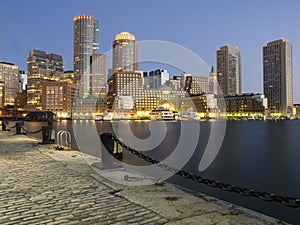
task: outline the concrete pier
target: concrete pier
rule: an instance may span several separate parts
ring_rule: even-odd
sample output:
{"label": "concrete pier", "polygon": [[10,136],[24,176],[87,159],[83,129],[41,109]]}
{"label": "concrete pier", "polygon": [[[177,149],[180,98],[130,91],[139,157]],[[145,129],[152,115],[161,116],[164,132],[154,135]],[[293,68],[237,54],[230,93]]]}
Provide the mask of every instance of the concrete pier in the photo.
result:
{"label": "concrete pier", "polygon": [[[21,224],[47,224],[51,225],[58,224],[173,224],[197,224],[205,225],[214,224],[256,224],[287,224],[280,221],[247,209],[200,194],[197,197],[170,184],[135,186],[128,186],[113,182],[99,175],[97,169],[89,166],[78,151],[61,151],[55,150],[55,145],[38,145],[39,141],[23,135],[17,135],[3,130],[0,134],[0,225]],[[135,176],[132,172],[121,169],[106,170],[107,175],[128,183]],[[127,181],[124,181],[124,174],[129,174]],[[148,182],[146,177],[139,182]]]}

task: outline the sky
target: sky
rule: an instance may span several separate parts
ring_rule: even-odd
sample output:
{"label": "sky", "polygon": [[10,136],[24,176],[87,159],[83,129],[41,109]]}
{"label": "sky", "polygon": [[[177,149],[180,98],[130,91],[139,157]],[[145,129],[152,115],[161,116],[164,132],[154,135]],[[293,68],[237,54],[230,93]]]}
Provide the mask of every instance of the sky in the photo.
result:
{"label": "sky", "polygon": [[242,93],[263,93],[262,48],[269,41],[286,38],[293,44],[294,56],[294,103],[300,103],[300,31],[299,27],[300,17],[300,1],[294,0],[281,1],[273,0],[254,0],[250,1],[240,0],[188,0],[184,1],[172,0],[153,0],[149,1],[143,0],[112,1],[98,0],[56,0],[46,1],[28,0],[24,1],[14,0],[1,0],[0,25],[1,29],[0,38],[0,60],[16,64],[23,70],[27,69],[26,62],[30,49],[37,49],[62,55],[65,63],[65,70],[73,70],[73,20],[74,16],[83,14],[92,15],[100,21],[100,52],[104,53],[111,50],[115,34],[126,31],[134,34],[137,41],[148,40],[158,40],[175,43],[189,49],[203,59],[208,66],[216,65],[216,50],[227,44],[238,47],[242,55]]}

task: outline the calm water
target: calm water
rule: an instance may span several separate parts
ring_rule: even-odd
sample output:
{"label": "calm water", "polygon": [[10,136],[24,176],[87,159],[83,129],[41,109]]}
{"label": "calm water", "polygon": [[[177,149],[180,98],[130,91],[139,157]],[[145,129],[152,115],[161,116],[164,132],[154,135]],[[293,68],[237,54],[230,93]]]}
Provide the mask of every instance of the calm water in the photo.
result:
{"label": "calm water", "polygon": [[[193,156],[184,169],[205,177],[217,180],[223,182],[245,187],[250,187],[259,191],[265,191],[287,196],[300,197],[300,120],[296,121],[279,121],[275,122],[269,121],[227,122],[227,127],[225,137],[219,153],[216,158],[207,170],[199,173],[198,166],[207,142],[209,135],[211,126],[211,122],[200,123],[201,131],[198,144]],[[300,209],[289,208],[277,203],[268,203],[252,197],[246,197],[201,185],[177,176],[173,176],[169,181],[191,189],[200,192],[234,203],[294,224],[300,224]],[[181,133],[180,122],[166,122],[167,133],[161,144],[148,153],[154,157],[161,160],[168,156],[176,146]],[[112,130],[112,123],[108,122],[94,122],[83,121],[74,123],[77,129],[81,129],[84,133],[89,132],[91,126],[96,126],[99,133]],[[150,122],[129,122],[129,132],[142,139],[150,136],[149,125]],[[72,132],[72,121],[62,121],[54,124],[56,130],[68,130]],[[143,162],[127,153],[125,156],[125,162],[136,165],[142,165]],[[88,153],[98,156],[99,153],[97,148],[92,149],[93,143],[87,141],[85,148]],[[29,130],[34,130],[37,128],[37,124],[33,124],[25,124]],[[127,135],[127,131],[121,131],[121,135]],[[73,148],[76,148],[76,144],[73,140]]]}

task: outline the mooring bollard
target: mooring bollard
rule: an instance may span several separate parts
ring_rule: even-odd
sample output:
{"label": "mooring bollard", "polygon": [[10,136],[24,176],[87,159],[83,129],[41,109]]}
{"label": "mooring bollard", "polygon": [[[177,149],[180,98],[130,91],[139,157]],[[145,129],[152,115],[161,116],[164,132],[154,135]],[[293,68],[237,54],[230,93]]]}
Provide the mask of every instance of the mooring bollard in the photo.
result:
{"label": "mooring bollard", "polygon": [[21,128],[23,124],[22,122],[16,122],[16,134],[18,135],[22,134],[21,129]]}
{"label": "mooring bollard", "polygon": [[53,142],[53,140],[51,138],[51,128],[48,124],[48,126],[42,126],[42,144],[52,144]]}
{"label": "mooring bollard", "polygon": [[2,123],[2,131],[6,131],[6,124],[3,120]]}

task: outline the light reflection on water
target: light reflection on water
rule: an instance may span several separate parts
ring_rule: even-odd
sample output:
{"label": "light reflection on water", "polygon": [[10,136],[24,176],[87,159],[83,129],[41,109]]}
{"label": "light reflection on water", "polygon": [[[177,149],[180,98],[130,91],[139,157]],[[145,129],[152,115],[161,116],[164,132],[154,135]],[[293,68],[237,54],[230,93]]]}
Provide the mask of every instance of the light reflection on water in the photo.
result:
{"label": "light reflection on water", "polygon": [[[211,166],[206,170],[202,172],[198,172],[198,165],[208,140],[210,127],[210,122],[202,123],[199,142],[196,151],[191,159],[184,169],[200,175],[224,182],[246,187],[251,187],[257,190],[271,192],[282,195],[300,197],[300,181],[299,177],[300,165],[300,120],[296,121],[276,121],[278,122],[267,121],[228,122],[225,138],[219,154]],[[294,209],[286,207],[276,203],[267,203],[251,197],[246,197],[216,189],[207,187],[179,177],[173,176],[169,181],[189,188],[193,190],[209,194],[218,198],[244,206],[285,221],[295,224],[300,224],[300,209]],[[165,139],[158,147],[149,153],[149,155],[158,159],[162,160],[170,154],[176,145],[180,135],[179,122],[168,123],[168,131]],[[136,122],[130,121],[130,128],[132,133],[137,137],[142,139],[149,137],[149,122],[141,121]],[[112,131],[113,127],[111,122],[76,121],[87,126],[96,126],[99,133]],[[73,136],[72,121],[61,121],[54,124],[54,130],[69,130]],[[125,153],[125,162],[137,165],[145,165],[142,161]],[[29,130],[35,130],[38,126],[37,124],[27,125]],[[77,149],[77,146],[72,135],[72,147]],[[96,152],[88,152],[91,154],[99,154]]]}

